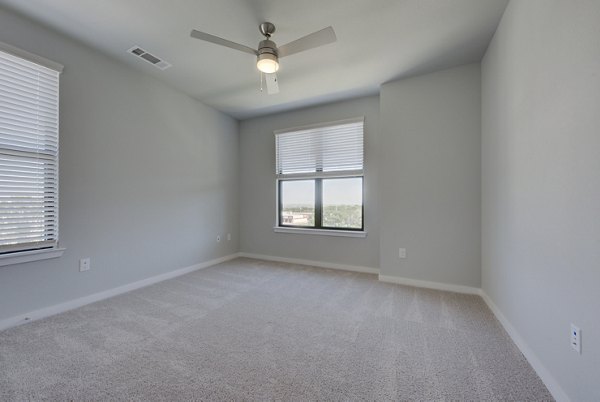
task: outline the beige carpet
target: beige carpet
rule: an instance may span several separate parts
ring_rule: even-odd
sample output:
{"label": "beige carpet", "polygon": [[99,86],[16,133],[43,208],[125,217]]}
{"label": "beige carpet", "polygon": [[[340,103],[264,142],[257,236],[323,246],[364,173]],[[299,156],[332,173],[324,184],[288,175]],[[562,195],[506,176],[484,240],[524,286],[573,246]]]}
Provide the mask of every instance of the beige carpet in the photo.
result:
{"label": "beige carpet", "polygon": [[541,381],[479,297],[380,283],[371,275],[245,259],[238,259],[43,320],[0,332],[0,400],[33,400],[391,400],[553,400]]}

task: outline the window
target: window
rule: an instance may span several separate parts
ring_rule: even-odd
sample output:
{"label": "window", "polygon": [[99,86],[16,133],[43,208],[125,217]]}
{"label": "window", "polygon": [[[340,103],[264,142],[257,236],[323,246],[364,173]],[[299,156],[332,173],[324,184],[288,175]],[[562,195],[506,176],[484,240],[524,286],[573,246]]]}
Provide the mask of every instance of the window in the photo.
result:
{"label": "window", "polygon": [[323,229],[353,231],[364,231],[363,184],[363,136],[364,119],[360,118],[322,125],[299,128],[276,132],[276,162],[278,209],[278,228],[286,228]]}
{"label": "window", "polygon": [[57,247],[58,241],[58,146],[59,76],[62,66],[0,43],[0,255]]}

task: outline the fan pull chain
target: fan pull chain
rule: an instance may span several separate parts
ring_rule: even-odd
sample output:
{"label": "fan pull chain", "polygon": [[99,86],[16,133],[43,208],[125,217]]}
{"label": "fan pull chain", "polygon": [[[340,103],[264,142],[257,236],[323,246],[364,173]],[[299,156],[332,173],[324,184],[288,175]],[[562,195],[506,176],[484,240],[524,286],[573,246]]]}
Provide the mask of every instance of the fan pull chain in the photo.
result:
{"label": "fan pull chain", "polygon": [[263,92],[263,79],[264,75],[262,74],[264,74],[261,70],[260,75],[260,91]]}

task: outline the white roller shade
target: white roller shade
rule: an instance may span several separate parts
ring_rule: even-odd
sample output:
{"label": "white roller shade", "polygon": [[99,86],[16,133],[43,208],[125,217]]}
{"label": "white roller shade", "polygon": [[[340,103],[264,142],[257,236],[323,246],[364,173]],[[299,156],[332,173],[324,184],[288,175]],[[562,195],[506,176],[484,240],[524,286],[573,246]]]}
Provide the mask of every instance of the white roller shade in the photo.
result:
{"label": "white roller shade", "polygon": [[0,50],[0,253],[34,249],[55,246],[58,240],[58,150],[59,72],[6,52]]}
{"label": "white roller shade", "polygon": [[289,177],[293,176],[314,177],[340,174],[345,173],[361,175],[363,170],[364,146],[363,142],[364,118],[359,118],[325,125],[306,127],[276,132],[276,174],[280,177]]}

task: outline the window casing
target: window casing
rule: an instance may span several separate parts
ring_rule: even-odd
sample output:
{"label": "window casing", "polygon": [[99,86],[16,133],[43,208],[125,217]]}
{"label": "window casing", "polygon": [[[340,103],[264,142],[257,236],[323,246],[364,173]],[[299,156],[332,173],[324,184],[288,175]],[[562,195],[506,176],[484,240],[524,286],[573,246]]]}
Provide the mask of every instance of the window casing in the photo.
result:
{"label": "window casing", "polygon": [[363,169],[364,153],[364,117],[347,120],[275,132],[276,146],[277,205],[277,227],[343,231],[364,231],[364,193],[363,189],[364,177]]}
{"label": "window casing", "polygon": [[51,62],[4,44],[0,44],[0,255],[58,247],[58,145],[59,119],[59,77],[62,67]]}

